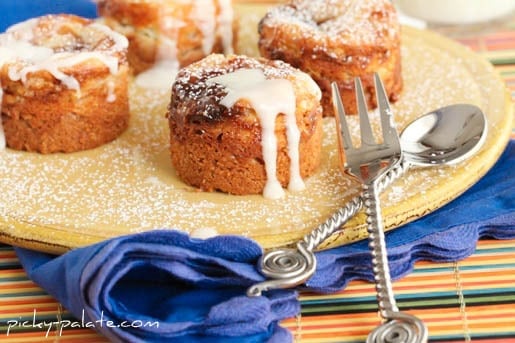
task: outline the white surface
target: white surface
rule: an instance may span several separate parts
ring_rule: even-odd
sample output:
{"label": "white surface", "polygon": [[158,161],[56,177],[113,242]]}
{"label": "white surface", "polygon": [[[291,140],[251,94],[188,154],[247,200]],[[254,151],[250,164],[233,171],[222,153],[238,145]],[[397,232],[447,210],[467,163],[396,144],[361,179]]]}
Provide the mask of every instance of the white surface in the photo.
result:
{"label": "white surface", "polygon": [[394,0],[395,5],[405,14],[409,16],[433,23],[442,24],[469,24],[490,21],[507,15],[515,10],[515,0],[420,0]]}

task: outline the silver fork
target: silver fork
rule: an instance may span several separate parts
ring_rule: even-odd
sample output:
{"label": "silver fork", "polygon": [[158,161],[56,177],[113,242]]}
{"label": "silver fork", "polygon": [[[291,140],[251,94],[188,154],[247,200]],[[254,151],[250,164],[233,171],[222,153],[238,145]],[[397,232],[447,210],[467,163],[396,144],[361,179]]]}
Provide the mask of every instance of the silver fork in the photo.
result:
{"label": "silver fork", "polygon": [[334,104],[339,135],[338,134],[340,158],[345,156],[347,171],[361,181],[363,185],[363,201],[367,216],[367,229],[369,236],[369,246],[372,258],[372,264],[379,308],[379,312],[383,320],[383,324],[374,329],[367,338],[367,342],[426,342],[428,337],[427,328],[421,320],[409,314],[399,311],[394,296],[388,264],[387,252],[379,197],[380,183],[383,177],[391,170],[399,167],[402,160],[402,152],[398,134],[394,126],[392,113],[384,87],[378,75],[374,74],[374,81],[382,131],[382,142],[377,144],[369,121],[367,108],[361,80],[356,78],[355,83],[357,103],[360,127],[361,142],[359,147],[353,146],[338,88],[334,82],[332,86]]}

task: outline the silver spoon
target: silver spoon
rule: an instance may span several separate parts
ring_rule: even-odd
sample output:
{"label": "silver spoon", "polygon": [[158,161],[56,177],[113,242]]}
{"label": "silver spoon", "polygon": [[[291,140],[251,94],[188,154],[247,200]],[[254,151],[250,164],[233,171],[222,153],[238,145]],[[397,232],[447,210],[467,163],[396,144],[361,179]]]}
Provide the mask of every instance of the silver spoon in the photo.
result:
{"label": "silver spoon", "polygon": [[[486,138],[487,131],[486,118],[482,111],[476,106],[467,104],[457,104],[444,107],[421,116],[409,124],[403,131],[400,136],[404,157],[398,168],[394,169],[379,182],[379,188],[380,192],[403,174],[412,166],[426,167],[456,164],[468,158],[480,149]],[[322,224],[297,243],[297,249],[279,249],[270,251],[263,255],[260,262],[261,272],[269,279],[250,287],[247,291],[247,296],[259,296],[264,291],[281,288],[290,288],[303,284],[312,276],[316,269],[316,259],[312,251],[341,227],[362,208],[362,195],[354,197],[351,201],[341,208]]]}
{"label": "silver spoon", "polygon": [[485,116],[479,108],[473,105],[461,104],[444,107],[426,114],[414,121],[404,129],[400,136],[402,148],[406,161],[413,165],[420,166],[447,165],[459,163],[476,153],[482,145],[486,137],[487,129]]}

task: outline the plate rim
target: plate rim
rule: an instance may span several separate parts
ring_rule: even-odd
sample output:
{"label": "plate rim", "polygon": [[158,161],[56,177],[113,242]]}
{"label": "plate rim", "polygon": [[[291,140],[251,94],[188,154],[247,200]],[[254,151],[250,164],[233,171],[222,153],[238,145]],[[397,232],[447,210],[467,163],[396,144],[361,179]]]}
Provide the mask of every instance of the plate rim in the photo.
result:
{"label": "plate rim", "polygon": [[[66,228],[61,228],[54,226],[36,224],[15,219],[7,214],[0,214],[0,242],[7,244],[54,254],[61,254],[73,249],[95,243],[109,238],[99,236],[67,231]],[[424,213],[417,212],[412,209],[407,211],[402,211],[392,216],[384,216],[386,230],[392,230],[430,213],[457,198],[486,174],[490,170],[501,155],[509,141],[513,124],[514,108],[510,95],[504,81],[499,74],[494,71],[490,77],[504,87],[504,104],[498,104],[504,108],[501,125],[500,134],[486,138],[491,150],[488,150],[490,160],[475,172],[474,179],[462,180],[468,184],[461,191],[446,198],[440,198],[427,205]],[[466,47],[454,41],[435,32],[403,26],[403,34],[420,37],[430,45],[445,46],[445,51],[450,53],[457,52],[462,55],[466,54],[470,59],[469,63],[480,65],[484,68],[492,68],[490,62]],[[345,244],[358,240],[366,238],[365,216],[361,211],[349,224],[346,229],[336,232],[321,245],[319,249],[326,249]],[[267,249],[290,245],[302,238],[291,238],[291,232],[285,233],[274,233],[272,240],[269,235],[254,235],[248,236]],[[357,238],[348,241],[348,234],[354,234]],[[43,235],[38,231],[51,230]],[[33,233],[29,236],[22,234],[27,231]],[[484,154],[485,147],[479,152]],[[40,233],[34,234],[34,230]],[[59,235],[63,232],[67,234]]]}

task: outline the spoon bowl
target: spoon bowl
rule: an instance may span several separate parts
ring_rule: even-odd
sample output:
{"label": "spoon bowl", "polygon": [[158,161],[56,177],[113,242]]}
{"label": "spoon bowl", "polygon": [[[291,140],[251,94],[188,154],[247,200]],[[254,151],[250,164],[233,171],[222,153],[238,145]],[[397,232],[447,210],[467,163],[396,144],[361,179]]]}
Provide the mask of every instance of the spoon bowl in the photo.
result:
{"label": "spoon bowl", "polygon": [[412,165],[419,166],[449,165],[458,163],[468,158],[479,150],[486,138],[487,132],[486,118],[481,109],[474,105],[466,104],[456,104],[437,109],[422,116],[410,123],[402,132],[400,136],[401,144],[405,159]]}

